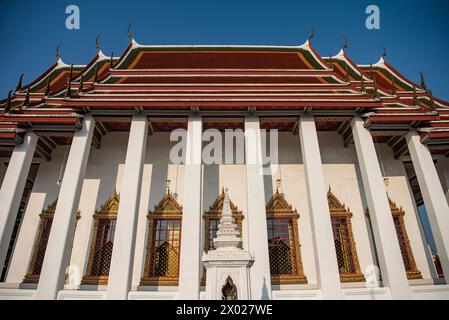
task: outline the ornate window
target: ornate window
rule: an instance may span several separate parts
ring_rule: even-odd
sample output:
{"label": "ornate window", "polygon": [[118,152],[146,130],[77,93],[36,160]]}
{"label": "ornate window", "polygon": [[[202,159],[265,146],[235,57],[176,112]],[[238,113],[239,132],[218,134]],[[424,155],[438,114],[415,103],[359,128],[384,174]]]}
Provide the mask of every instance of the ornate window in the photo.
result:
{"label": "ornate window", "polygon": [[398,208],[395,202],[394,202],[388,197],[390,208],[393,218],[394,224],[398,238],[400,248],[408,279],[422,279],[421,272],[417,268],[406,229],[405,227],[404,218],[405,213],[402,207]]}
{"label": "ornate window", "polygon": [[[27,273],[24,278],[23,283],[38,283],[44,260],[47,245],[50,233],[54,215],[56,208],[57,202],[57,198],[54,202],[48,205],[47,209],[40,214],[40,221],[38,229],[38,234],[34,244],[32,258],[28,267]],[[80,217],[80,213],[78,210],[77,217],[77,222]]]}
{"label": "ornate window", "polygon": [[50,233],[51,227],[53,220],[54,213],[56,208],[57,200],[56,200],[47,207],[47,209],[40,214],[40,221],[38,231],[38,235],[34,245],[33,253],[31,262],[28,268],[27,274],[25,276],[23,282],[26,283],[36,283],[38,282],[44,259],[47,244]]}
{"label": "ornate window", "polygon": [[[213,239],[216,237],[216,233],[218,229],[218,225],[221,215],[223,209],[224,193],[224,189],[222,189],[221,193],[210,207],[208,211],[204,213],[203,217],[205,224],[205,230],[204,251],[207,253],[210,249],[214,249]],[[244,218],[242,211],[239,211],[237,206],[235,206],[230,200],[230,205],[232,213],[237,225],[240,234],[242,234],[242,221]],[[203,268],[203,272],[201,280],[201,284],[205,286],[206,276],[206,270],[207,269]]]}
{"label": "ornate window", "polygon": [[303,269],[300,251],[297,220],[300,216],[277,190],[266,206],[267,219],[268,239],[271,279],[273,284],[308,283],[304,274]]}
{"label": "ornate window", "polygon": [[166,194],[156,206],[154,211],[148,213],[148,235],[146,260],[144,274],[141,280],[141,285],[177,285],[179,278],[180,245],[181,237],[182,208],[171,194],[169,189]]}
{"label": "ornate window", "polygon": [[329,186],[329,190],[327,194],[328,204],[330,210],[334,240],[341,282],[348,282],[365,281],[365,277],[361,272],[354,240],[352,230],[351,220],[352,214],[349,209],[336,198]]}
{"label": "ornate window", "polygon": [[90,252],[87,270],[87,274],[83,278],[82,284],[91,284],[102,285],[107,284],[112,254],[114,239],[114,235],[120,199],[118,194],[115,192],[105,203],[100,210],[95,212],[94,216],[94,231],[90,248]]}

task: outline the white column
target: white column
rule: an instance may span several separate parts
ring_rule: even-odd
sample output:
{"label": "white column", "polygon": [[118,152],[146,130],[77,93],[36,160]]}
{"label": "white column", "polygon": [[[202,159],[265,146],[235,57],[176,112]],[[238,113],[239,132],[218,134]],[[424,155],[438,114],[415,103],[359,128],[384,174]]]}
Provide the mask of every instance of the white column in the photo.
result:
{"label": "white column", "polygon": [[249,251],[255,261],[250,269],[250,299],[257,300],[266,300],[271,299],[272,294],[271,287],[271,279],[269,261],[267,224],[266,217],[266,206],[264,186],[262,156],[262,146],[261,142],[259,118],[256,116],[245,116],[245,150],[246,168],[247,190],[247,215],[246,215],[249,241],[248,246]]}
{"label": "white column", "polygon": [[329,208],[327,198],[327,190],[324,179],[320,152],[316,128],[313,115],[301,115],[299,122],[299,131],[308,197],[308,204],[312,225],[312,230],[315,253],[315,260],[318,284],[321,290],[322,299],[344,299],[341,287],[333,233]]}
{"label": "white column", "polygon": [[188,125],[186,147],[186,160],[184,173],[183,210],[181,238],[180,273],[179,274],[179,299],[195,300],[199,300],[199,292],[202,250],[201,244],[202,224],[202,166],[201,162],[202,140],[202,117],[196,115],[188,117]]}
{"label": "white column", "polygon": [[438,159],[436,164],[437,172],[439,176],[442,187],[446,197],[447,202],[449,203],[449,158],[445,158]]}
{"label": "white column", "polygon": [[148,126],[148,121],[145,115],[133,116],[129,137],[124,171],[123,173],[120,191],[120,201],[114,238],[114,244],[108,281],[107,294],[107,299],[120,300],[126,300],[131,289],[135,242],[136,236],[137,220],[139,209],[143,167],[147,144]]}
{"label": "white column", "polygon": [[449,280],[449,207],[434,164],[430,153],[427,147],[421,143],[419,134],[415,131],[408,133],[406,138],[410,154],[418,181],[431,227],[446,282],[447,284]]}
{"label": "white column", "polygon": [[81,190],[91,146],[92,137],[95,126],[95,122],[91,116],[88,115],[84,117],[82,128],[74,133],[59,195],[51,230],[49,237],[44,260],[36,294],[36,299],[56,299],[59,290],[63,289],[66,268],[69,261],[69,255],[73,238]]}
{"label": "white column", "polygon": [[33,158],[38,139],[38,136],[32,132],[28,132],[25,136],[22,144],[16,146],[13,151],[0,191],[0,267],[3,267],[12,233],[15,222],[29,171]]}
{"label": "white column", "polygon": [[359,164],[366,198],[377,250],[381,272],[383,284],[390,289],[392,299],[412,299],[411,290],[409,286],[397,236],[392,217],[381,171],[373,140],[369,130],[364,127],[364,122],[361,118],[356,116],[351,123],[354,141]]}

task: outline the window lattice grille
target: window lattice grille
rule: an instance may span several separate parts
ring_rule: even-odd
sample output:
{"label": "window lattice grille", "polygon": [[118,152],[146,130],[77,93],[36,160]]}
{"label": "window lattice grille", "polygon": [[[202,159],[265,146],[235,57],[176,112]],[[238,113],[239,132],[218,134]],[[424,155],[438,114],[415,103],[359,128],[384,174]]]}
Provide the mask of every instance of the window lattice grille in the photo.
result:
{"label": "window lattice grille", "polygon": [[46,218],[41,220],[41,224],[42,232],[38,243],[36,256],[32,269],[32,274],[35,275],[40,275],[43,264],[45,254],[52,223],[53,219],[54,218]]}

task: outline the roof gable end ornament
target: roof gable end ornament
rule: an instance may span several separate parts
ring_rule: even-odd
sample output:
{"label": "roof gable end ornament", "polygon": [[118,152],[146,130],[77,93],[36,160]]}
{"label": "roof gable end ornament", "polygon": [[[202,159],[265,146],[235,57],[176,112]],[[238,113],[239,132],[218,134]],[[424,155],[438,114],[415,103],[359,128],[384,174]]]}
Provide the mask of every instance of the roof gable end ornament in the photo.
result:
{"label": "roof gable end ornament", "polygon": [[99,40],[101,36],[101,34],[97,36],[96,39],[96,49],[99,51],[101,51],[100,43]]}
{"label": "roof gable end ornament", "polygon": [[382,49],[383,47],[383,52],[381,57],[383,58],[387,56],[387,50],[384,45],[385,44],[381,43]]}
{"label": "roof gable end ornament", "polygon": [[314,29],[312,25],[310,28],[310,33],[308,37],[306,42],[310,44],[312,39],[314,38]]}
{"label": "roof gable end ornament", "polygon": [[344,51],[344,50],[349,48],[349,44],[348,40],[345,35],[342,35],[342,36],[344,40],[344,42],[341,50]]}
{"label": "roof gable end ornament", "polygon": [[17,83],[16,89],[15,91],[17,92],[21,90],[23,86],[23,81],[24,73],[21,73],[20,77],[19,78],[18,85]]}
{"label": "roof gable end ornament", "polygon": [[59,43],[55,51],[55,55],[57,59],[57,64],[56,69],[64,67],[67,67],[68,65],[64,63],[62,59],[59,51],[62,46],[62,43]]}
{"label": "roof gable end ornament", "polygon": [[132,24],[131,22],[128,26],[127,32],[127,36],[131,39],[130,40],[132,47],[140,47],[141,45],[137,43],[131,31]]}
{"label": "roof gable end ornament", "polygon": [[420,83],[421,89],[425,91],[426,92],[428,91],[427,84],[426,86],[424,75],[421,71],[419,74],[420,74]]}

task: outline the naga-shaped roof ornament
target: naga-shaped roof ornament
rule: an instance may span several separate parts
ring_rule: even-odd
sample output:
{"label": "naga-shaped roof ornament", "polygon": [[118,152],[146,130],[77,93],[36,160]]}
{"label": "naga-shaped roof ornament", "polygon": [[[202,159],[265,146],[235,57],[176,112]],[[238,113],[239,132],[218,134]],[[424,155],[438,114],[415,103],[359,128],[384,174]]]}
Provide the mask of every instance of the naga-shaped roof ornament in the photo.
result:
{"label": "naga-shaped roof ornament", "polygon": [[10,111],[12,107],[11,100],[11,96],[12,90],[11,89],[8,93],[8,96],[6,105],[4,109],[4,113],[9,113],[9,111]]}
{"label": "naga-shaped roof ornament", "polygon": [[18,83],[15,91],[17,92],[21,90],[23,85],[23,83],[22,85],[23,81],[24,73],[20,73],[22,74],[20,75]]}
{"label": "naga-shaped roof ornament", "polygon": [[383,49],[382,58],[386,57],[387,55],[387,50],[382,42],[381,45]]}
{"label": "naga-shaped roof ornament", "polygon": [[96,39],[96,48],[99,52],[101,49],[99,40],[101,36],[101,34],[97,36]]}
{"label": "naga-shaped roof ornament", "polygon": [[342,45],[342,50],[348,49],[349,48],[349,44],[348,40],[345,35],[342,35],[342,36],[344,40],[343,47]]}
{"label": "naga-shaped roof ornament", "polygon": [[425,82],[424,76],[422,72],[418,73],[420,74],[420,85],[422,90],[427,91],[427,86]]}
{"label": "naga-shaped roof ornament", "polygon": [[62,45],[62,43],[60,43],[56,48],[55,52],[55,56],[59,59],[61,58],[59,51],[59,50]]}
{"label": "naga-shaped roof ornament", "polygon": [[133,37],[131,31],[132,24],[129,24],[127,30],[127,35],[131,40]]}
{"label": "naga-shaped roof ornament", "polygon": [[307,39],[309,43],[314,37],[314,29],[312,25],[310,28],[310,33]]}

